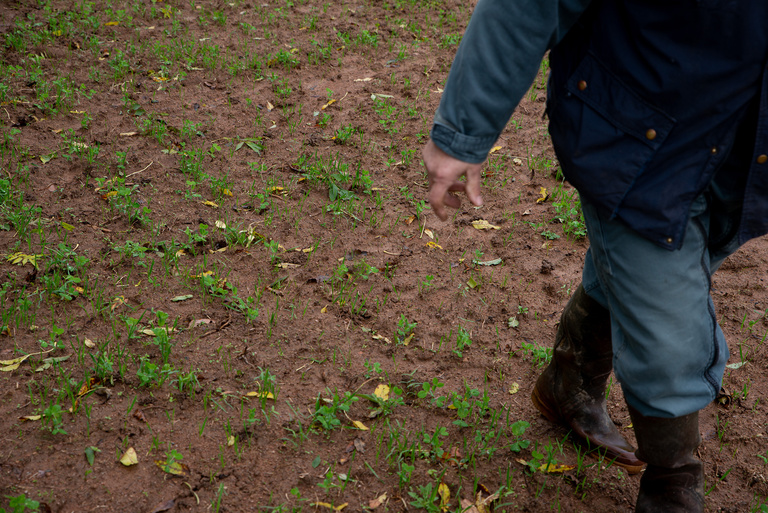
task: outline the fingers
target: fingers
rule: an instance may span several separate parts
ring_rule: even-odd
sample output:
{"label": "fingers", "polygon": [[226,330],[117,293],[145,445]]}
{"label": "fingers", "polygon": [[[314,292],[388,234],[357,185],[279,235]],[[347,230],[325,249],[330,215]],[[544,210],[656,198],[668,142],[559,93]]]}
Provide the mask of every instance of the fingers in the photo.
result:
{"label": "fingers", "polygon": [[482,206],[483,202],[480,192],[481,186],[481,165],[470,165],[466,173],[467,180],[465,188],[465,191],[472,204],[476,206]]}
{"label": "fingers", "polygon": [[[460,198],[452,193],[459,192],[465,192],[473,204],[480,207],[483,203],[480,192],[482,164],[470,164],[459,160],[445,153],[430,140],[423,149],[422,154],[428,177],[430,186],[428,198],[431,206],[438,218],[444,221],[449,217],[445,207],[459,208],[461,204]],[[458,181],[462,175],[466,175],[467,183]]]}

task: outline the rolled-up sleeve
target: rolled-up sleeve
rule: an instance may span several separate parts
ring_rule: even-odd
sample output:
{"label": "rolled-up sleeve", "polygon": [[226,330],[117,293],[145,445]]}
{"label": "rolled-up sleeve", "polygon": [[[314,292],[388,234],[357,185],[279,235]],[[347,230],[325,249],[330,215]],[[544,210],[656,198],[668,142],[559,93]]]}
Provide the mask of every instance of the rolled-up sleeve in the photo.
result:
{"label": "rolled-up sleeve", "polygon": [[544,53],[559,41],[587,7],[591,0],[479,0],[451,68],[444,92],[435,118],[431,136],[436,145],[451,156],[470,163],[482,163],[535,77]]}

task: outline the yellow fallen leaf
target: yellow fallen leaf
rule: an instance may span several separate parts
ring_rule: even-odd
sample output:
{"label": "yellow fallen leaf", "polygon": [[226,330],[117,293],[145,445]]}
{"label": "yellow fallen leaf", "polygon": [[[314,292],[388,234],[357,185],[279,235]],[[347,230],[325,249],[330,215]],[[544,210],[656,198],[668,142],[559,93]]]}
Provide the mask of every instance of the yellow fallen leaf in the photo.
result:
{"label": "yellow fallen leaf", "polygon": [[432,241],[430,241],[426,243],[426,246],[433,249],[444,249],[440,245]]}
{"label": "yellow fallen leaf", "polygon": [[415,221],[416,220],[416,216],[415,215],[411,215],[410,217],[404,220],[404,223],[409,225]]}
{"label": "yellow fallen leaf", "polygon": [[37,259],[42,258],[43,254],[37,255],[30,255],[18,252],[7,256],[6,260],[12,264],[22,266],[28,264],[38,267],[37,263]]}
{"label": "yellow fallen leaf", "polygon": [[228,188],[224,188],[223,190],[222,188],[222,193],[227,196],[233,196],[233,194]]}
{"label": "yellow fallen leaf", "polygon": [[288,194],[287,193],[283,187],[275,186],[274,187],[270,187],[265,190],[270,194],[278,196],[284,195]]}
{"label": "yellow fallen leaf", "polygon": [[373,334],[372,337],[372,339],[376,340],[380,340],[386,342],[387,344],[391,344],[391,340],[386,337],[383,336],[378,334]]}
{"label": "yellow fallen leaf", "polygon": [[516,158],[513,159],[513,164],[517,166],[522,166],[523,164],[523,163],[522,159],[516,157]]}
{"label": "yellow fallen leaf", "polygon": [[541,187],[540,190],[540,196],[541,197],[537,198],[536,203],[542,203],[544,202],[548,199],[548,195],[547,190],[545,187]]}
{"label": "yellow fallen leaf", "polygon": [[547,464],[545,463],[538,468],[539,471],[549,473],[562,473],[571,470],[575,469],[575,466],[569,465],[565,465]]}
{"label": "yellow fallen leaf", "polygon": [[490,506],[490,504],[497,499],[499,495],[498,491],[488,497],[482,498],[482,492],[478,492],[476,496],[475,506],[477,513],[492,513]]}
{"label": "yellow fallen leaf", "polygon": [[113,311],[120,306],[121,306],[127,303],[127,300],[123,297],[125,296],[118,296],[117,298],[116,296],[110,306],[110,311]]}
{"label": "yellow fallen leaf", "polygon": [[296,268],[300,267],[299,264],[296,264],[284,262],[284,263],[277,264],[276,267],[283,269],[289,269]]}
{"label": "yellow fallen leaf", "polygon": [[321,309],[321,313],[323,313],[323,314],[327,312],[328,305],[327,305]]}
{"label": "yellow fallen leaf", "polygon": [[19,418],[19,420],[23,422],[30,421],[37,421],[41,419],[43,417],[40,415],[27,415],[29,416],[24,416]]}
{"label": "yellow fallen leaf", "polygon": [[116,21],[105,22],[105,26],[118,26],[120,22]]}
{"label": "yellow fallen leaf", "polygon": [[32,356],[45,354],[54,350],[55,348],[49,349],[51,350],[40,352],[27,354],[27,355],[9,360],[0,360],[0,364],[4,367],[0,367],[0,371],[4,372],[8,372],[12,371],[16,369],[27,359]]}
{"label": "yellow fallen leaf", "polygon": [[368,427],[364,425],[361,421],[352,421],[353,425],[357,428],[364,431],[368,431],[369,429]]}
{"label": "yellow fallen leaf", "polygon": [[215,221],[215,226],[218,228],[222,229],[226,229],[226,223],[220,220],[216,220],[218,221]]}
{"label": "yellow fallen leaf", "polygon": [[119,134],[119,136],[124,137],[129,137],[138,135],[138,132],[132,131],[130,132],[124,132]]}
{"label": "yellow fallen leaf", "polygon": [[81,110],[71,110],[70,113],[75,114],[83,114],[87,111]]}
{"label": "yellow fallen leaf", "polygon": [[441,511],[445,512],[449,509],[450,493],[449,487],[444,483],[441,482],[438,487],[438,491],[440,498],[440,505]]}
{"label": "yellow fallen leaf", "polygon": [[91,349],[96,347],[96,344],[88,338],[85,338],[84,341],[84,345],[89,348],[91,348]]}
{"label": "yellow fallen leaf", "polygon": [[256,397],[270,399],[274,399],[274,395],[272,392],[264,391],[252,391],[245,394],[246,397]]}
{"label": "yellow fallen leaf", "polygon": [[136,451],[133,447],[129,447],[125,452],[121,458],[119,462],[125,466],[130,466],[138,464],[138,459]]}
{"label": "yellow fallen leaf", "polygon": [[336,100],[334,99],[330,99],[326,104],[321,107],[321,110],[324,110],[329,106],[336,102]]}
{"label": "yellow fallen leaf", "polygon": [[209,206],[213,208],[218,208],[219,205],[216,203],[212,201],[206,200],[207,201],[203,201],[202,204]]}
{"label": "yellow fallen leaf", "polygon": [[490,224],[487,220],[476,220],[471,223],[473,227],[479,230],[495,229],[496,230],[501,229],[499,228],[501,227]]}
{"label": "yellow fallen leaf", "polygon": [[502,149],[502,146],[496,146],[492,148],[489,153],[494,153]]}
{"label": "yellow fallen leaf", "polygon": [[274,107],[268,100],[267,105],[267,109],[268,111],[272,111],[274,108]]}
{"label": "yellow fallen leaf", "polygon": [[167,473],[174,475],[183,476],[187,476],[189,473],[189,468],[186,464],[175,461],[168,463],[164,461],[160,460],[156,460],[155,463],[160,469]]}
{"label": "yellow fallen leaf", "polygon": [[387,401],[389,397],[390,389],[386,384],[379,384],[376,388],[373,395],[385,401]]}
{"label": "yellow fallen leaf", "polygon": [[116,191],[110,191],[104,195],[105,200],[106,199],[116,196],[119,193]]}
{"label": "yellow fallen leaf", "polygon": [[510,394],[514,394],[518,392],[520,387],[519,388],[519,384],[517,382],[513,382],[510,387],[509,392]]}
{"label": "yellow fallen leaf", "polygon": [[367,78],[358,79],[354,79],[355,82],[368,82],[373,80],[373,78],[369,77],[365,77]]}
{"label": "yellow fallen leaf", "polygon": [[434,239],[434,235],[431,229],[425,229],[424,232],[430,239]]}
{"label": "yellow fallen leaf", "polygon": [[235,437],[231,435],[230,435],[227,440],[227,445],[229,446],[233,446],[235,443]]}
{"label": "yellow fallen leaf", "polygon": [[414,337],[414,335],[416,334],[412,333],[407,337],[402,341],[402,343],[403,345],[408,346]]}
{"label": "yellow fallen leaf", "polygon": [[316,503],[311,503],[310,506],[327,508],[336,511],[340,511],[345,508],[348,504],[349,503],[344,503],[338,506],[334,506],[328,503],[320,502],[314,502]]}

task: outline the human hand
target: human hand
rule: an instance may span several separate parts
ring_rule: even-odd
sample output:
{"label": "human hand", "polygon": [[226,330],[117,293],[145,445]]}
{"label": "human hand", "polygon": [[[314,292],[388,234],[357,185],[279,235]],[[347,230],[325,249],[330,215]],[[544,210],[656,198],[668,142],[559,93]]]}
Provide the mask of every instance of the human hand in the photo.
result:
{"label": "human hand", "polygon": [[[482,164],[470,164],[457,159],[447,154],[435,145],[431,138],[422,151],[423,160],[427,169],[430,188],[428,198],[431,206],[438,218],[444,221],[448,216],[445,205],[455,209],[460,208],[461,200],[453,192],[465,192],[472,204],[480,207],[483,203],[480,193],[480,182]],[[466,176],[466,182],[458,181],[462,175]]]}

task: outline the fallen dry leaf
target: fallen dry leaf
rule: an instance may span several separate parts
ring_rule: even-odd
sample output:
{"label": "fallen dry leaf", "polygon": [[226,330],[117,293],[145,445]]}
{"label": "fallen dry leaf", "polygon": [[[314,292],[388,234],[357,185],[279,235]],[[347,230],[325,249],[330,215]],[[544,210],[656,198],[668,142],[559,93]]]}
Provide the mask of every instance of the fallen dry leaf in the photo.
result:
{"label": "fallen dry leaf", "polygon": [[384,384],[379,384],[374,391],[373,395],[385,401],[389,400],[390,387]]}
{"label": "fallen dry leaf", "polygon": [[353,421],[352,424],[357,428],[364,431],[368,431],[369,429],[368,427],[363,424],[363,422],[359,421]]}
{"label": "fallen dry leaf", "polygon": [[375,509],[382,505],[382,504],[386,502],[387,498],[387,494],[385,493],[378,497],[369,501],[368,506],[369,509]]}
{"label": "fallen dry leaf", "polygon": [[486,220],[476,220],[471,223],[473,227],[479,230],[484,230],[493,229],[498,230],[501,228],[498,226],[493,225]]}
{"label": "fallen dry leaf", "polygon": [[440,507],[443,512],[447,511],[449,507],[450,495],[450,489],[446,484],[441,482],[438,487],[438,493],[440,497]]}
{"label": "fallen dry leaf", "polygon": [[514,382],[510,385],[509,394],[514,394],[518,392],[520,387],[518,383],[516,382]]}
{"label": "fallen dry leaf", "polygon": [[138,464],[138,459],[136,451],[133,447],[129,447],[125,452],[119,461],[125,466],[130,466]]}
{"label": "fallen dry leaf", "polygon": [[316,503],[311,503],[310,506],[327,508],[336,511],[340,511],[345,508],[348,504],[349,503],[344,503],[338,506],[334,506],[328,503],[320,502],[314,502]]}
{"label": "fallen dry leaf", "polygon": [[175,502],[174,498],[159,504],[152,509],[151,513],[161,513],[167,511],[171,509],[175,506]]}
{"label": "fallen dry leaf", "polygon": [[160,460],[156,460],[155,463],[160,469],[167,473],[180,476],[185,476],[189,475],[190,469],[186,464],[176,461],[169,463],[165,461]]}

